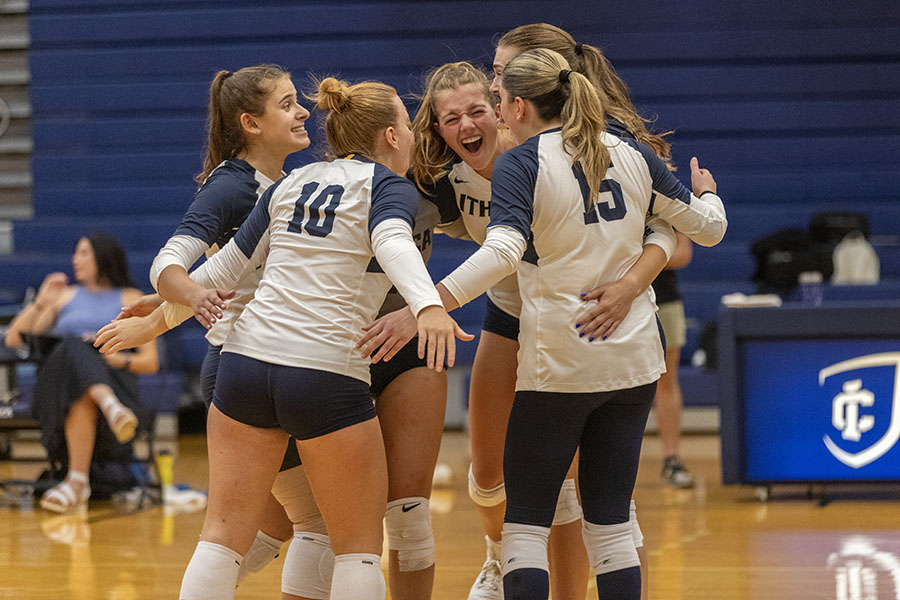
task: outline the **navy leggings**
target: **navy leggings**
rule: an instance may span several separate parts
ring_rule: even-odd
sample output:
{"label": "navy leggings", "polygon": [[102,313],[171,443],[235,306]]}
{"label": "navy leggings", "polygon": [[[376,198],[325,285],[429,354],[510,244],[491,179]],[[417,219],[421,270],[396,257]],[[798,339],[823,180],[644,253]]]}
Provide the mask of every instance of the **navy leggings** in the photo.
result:
{"label": "navy leggings", "polygon": [[656,387],[654,382],[637,388],[599,393],[561,393],[522,391],[516,393],[507,431],[504,459],[504,475],[507,495],[506,522],[551,527],[561,486],[576,450],[580,447],[579,482],[584,517],[590,523],[606,525],[628,522],[630,503],[635,482],[644,430]]}

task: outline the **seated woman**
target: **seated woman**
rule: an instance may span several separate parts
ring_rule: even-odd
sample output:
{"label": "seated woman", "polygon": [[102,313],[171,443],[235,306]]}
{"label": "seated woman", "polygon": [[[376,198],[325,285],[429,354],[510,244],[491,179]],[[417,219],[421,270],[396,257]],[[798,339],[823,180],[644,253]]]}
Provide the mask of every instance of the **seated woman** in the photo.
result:
{"label": "seated woman", "polygon": [[[125,253],[115,240],[103,234],[81,238],[77,243],[72,261],[76,285],[69,286],[67,276],[62,273],[52,273],[46,276],[35,298],[11,323],[5,339],[8,347],[18,347],[23,343],[21,334],[46,334],[59,339],[49,352],[40,359],[35,385],[33,410],[41,424],[42,440],[50,459],[68,465],[68,472],[63,482],[49,490],[41,497],[40,506],[54,512],[68,512],[85,508],[91,493],[88,475],[92,458],[115,461],[128,461],[132,455],[131,442],[138,424],[137,375],[154,373],[159,367],[155,341],[133,351],[101,355],[85,342],[101,327],[117,316],[122,306],[135,302],[142,294],[130,285]],[[106,424],[98,423],[98,412],[103,415]]]}

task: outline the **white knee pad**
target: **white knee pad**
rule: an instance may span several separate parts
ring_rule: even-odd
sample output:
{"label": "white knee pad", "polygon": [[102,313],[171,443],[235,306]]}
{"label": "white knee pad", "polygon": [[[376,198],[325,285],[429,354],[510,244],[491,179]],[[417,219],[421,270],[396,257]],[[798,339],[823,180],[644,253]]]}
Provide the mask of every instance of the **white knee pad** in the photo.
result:
{"label": "white knee pad", "polygon": [[385,523],[390,551],[395,549],[398,553],[399,570],[402,572],[423,570],[433,565],[435,561],[435,547],[428,499],[423,497],[409,497],[388,502],[385,517]]}
{"label": "white knee pad", "polygon": [[503,576],[514,570],[528,568],[540,569],[549,572],[549,565],[547,553],[547,545],[551,528],[513,523],[504,523],[502,530],[502,555],[501,572]]}
{"label": "white knee pad", "polygon": [[565,479],[561,488],[552,525],[557,526],[568,524],[576,521],[582,519],[582,510],[578,500],[575,482],[575,479]]}
{"label": "white knee pad", "polygon": [[282,541],[267,534],[260,530],[257,534],[251,547],[244,556],[238,576],[237,583],[242,583],[246,577],[261,570],[279,555],[283,543]]}
{"label": "white knee pad", "polygon": [[632,535],[635,548],[639,548],[643,546],[643,535],[637,520],[636,511],[636,505],[634,500],[631,500],[630,509],[630,518],[629,522],[632,527]]}
{"label": "white knee pad", "polygon": [[505,484],[502,483],[491,489],[483,489],[476,483],[471,464],[470,465],[468,475],[468,487],[469,495],[476,504],[483,507],[492,507],[498,505],[506,500]]}
{"label": "white knee pad", "polygon": [[235,586],[242,558],[240,554],[233,550],[222,545],[209,542],[199,541],[184,575],[179,596],[180,600],[220,600],[234,597]]}
{"label": "white knee pad", "polygon": [[582,534],[587,551],[590,563],[597,575],[608,573],[640,565],[632,534],[632,526],[631,522],[609,525],[600,525],[583,521]]}
{"label": "white knee pad", "polygon": [[301,465],[287,470],[279,472],[272,487],[272,493],[278,502],[283,506],[288,517],[293,524],[295,532],[309,532],[327,535],[327,530],[321,514],[317,506],[303,468]]}
{"label": "white knee pad", "polygon": [[386,593],[385,581],[380,566],[380,557],[375,554],[343,554],[335,556],[335,562],[331,600],[384,600]]}
{"label": "white knee pad", "polygon": [[330,593],[335,561],[328,536],[309,532],[295,532],[286,554],[282,575],[282,593],[318,600],[328,600]]}

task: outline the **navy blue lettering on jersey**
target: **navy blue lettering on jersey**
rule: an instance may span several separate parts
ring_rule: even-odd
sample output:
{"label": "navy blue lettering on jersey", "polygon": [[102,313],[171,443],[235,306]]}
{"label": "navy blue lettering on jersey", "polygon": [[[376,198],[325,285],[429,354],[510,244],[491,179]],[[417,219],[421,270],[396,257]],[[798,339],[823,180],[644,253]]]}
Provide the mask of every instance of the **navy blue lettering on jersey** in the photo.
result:
{"label": "navy blue lettering on jersey", "polygon": [[665,197],[679,200],[687,204],[691,204],[691,193],[672,173],[661,159],[647,146],[630,138],[620,138],[626,143],[637,150],[642,156],[648,167],[652,182],[652,190]]}
{"label": "navy blue lettering on jersey", "polygon": [[419,188],[424,198],[434,204],[438,208],[440,216],[440,224],[446,224],[454,222],[461,217],[460,209],[456,202],[456,196],[449,175],[445,175],[433,184],[429,186],[422,186]]}
{"label": "navy blue lettering on jersey", "polygon": [[[339,204],[345,190],[343,186],[333,184],[327,186],[316,195],[314,200],[310,200],[320,187],[320,182],[308,182],[302,187],[300,196],[295,203],[294,214],[288,226],[288,231],[301,234],[306,233],[315,237],[326,237],[333,229],[336,209]],[[306,219],[307,208],[309,215]],[[320,223],[321,218],[325,219]]]}
{"label": "navy blue lettering on jersey", "polygon": [[491,182],[491,218],[488,228],[501,225],[510,227],[520,232],[525,240],[531,240],[534,196],[539,167],[538,154],[538,146],[540,135],[531,138],[521,145],[507,151],[497,159],[493,168]]}
{"label": "navy blue lettering on jersey", "polygon": [[270,222],[269,206],[272,196],[280,186],[283,179],[269,187],[256,204],[251,212],[234,237],[235,244],[248,259],[252,257],[254,251],[260,240],[268,229]]}
{"label": "navy blue lettering on jersey", "polygon": [[415,220],[418,209],[419,196],[415,186],[410,180],[397,175],[381,164],[375,163],[372,187],[372,195],[368,226],[370,234],[379,223],[388,219],[397,218],[401,219],[408,223],[412,229],[415,225]]}
{"label": "navy blue lettering on jersey", "polygon": [[174,236],[183,235],[202,240],[209,246],[217,244],[221,247],[234,235],[235,231],[247,217],[257,202],[259,183],[255,178],[256,170],[245,161],[234,159],[228,161],[213,171],[196,194],[187,212],[174,232]]}
{"label": "navy blue lettering on jersey", "polygon": [[[590,188],[580,161],[573,164],[572,170],[580,189],[585,209],[584,216],[584,221],[586,225],[598,223],[600,218],[608,222],[620,220],[625,216],[627,209],[620,184],[612,179],[603,179],[598,189],[598,194],[610,193],[612,202],[612,207],[607,199],[602,201],[602,195],[595,203],[591,197]],[[613,167],[612,161],[610,161],[609,168]]]}
{"label": "navy blue lettering on jersey", "polygon": [[459,208],[461,212],[471,215],[476,215],[481,218],[488,217],[490,216],[490,203],[466,194],[460,194],[459,201]]}

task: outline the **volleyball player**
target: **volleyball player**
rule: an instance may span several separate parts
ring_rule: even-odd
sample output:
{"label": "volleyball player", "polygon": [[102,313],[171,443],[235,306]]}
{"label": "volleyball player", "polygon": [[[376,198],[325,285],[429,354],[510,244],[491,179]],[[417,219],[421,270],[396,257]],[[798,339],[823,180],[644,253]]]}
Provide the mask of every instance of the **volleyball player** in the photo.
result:
{"label": "volleyball player", "polygon": [[[582,311],[580,296],[585,292],[584,276],[597,272],[596,285],[617,280],[641,256],[645,217],[654,196],[693,200],[649,147],[605,133],[603,106],[594,86],[555,52],[543,49],[526,52],[508,62],[499,81],[501,112],[519,146],[498,159],[493,172],[491,226],[480,250],[437,286],[448,309],[469,300],[518,267],[523,302],[516,397],[510,417],[504,455],[507,506],[503,530],[503,582],[506,598],[546,598],[549,590],[546,546],[561,484],[575,452],[579,448],[579,479],[584,517],[583,534],[602,598],[640,598],[641,576],[628,514],[644,427],[658,376],[665,368],[652,295],[648,290],[637,296],[627,317],[597,344],[585,340],[571,324]],[[680,212],[689,211],[697,224],[718,223],[724,235],[724,216],[701,202],[681,203]],[[715,195],[715,181],[696,170],[693,182]],[[705,241],[717,243],[721,234]]]}
{"label": "volleyball player", "polygon": [[[211,256],[233,236],[265,190],[283,175],[283,166],[288,154],[308,148],[310,140],[304,124],[310,113],[299,104],[296,90],[287,72],[274,65],[257,65],[232,72],[223,70],[214,75],[209,94],[206,152],[202,171],[196,178],[200,186],[190,207],[175,232],[152,263],[150,281],[164,295],[174,298],[179,286],[191,285],[186,271],[204,254]],[[252,296],[259,282],[261,271],[248,271],[235,286],[235,294],[224,311],[219,310],[222,304],[216,297],[215,315],[207,335],[208,347],[201,366],[201,388],[205,404],[211,404],[221,348],[234,322]],[[278,555],[285,540],[292,539],[294,531],[279,501],[272,496],[252,548],[244,558],[238,581],[260,569]],[[112,347],[128,347],[153,338],[168,329],[162,309],[158,309],[148,317],[118,320],[100,330],[96,343],[106,353],[113,351]],[[163,302],[159,294],[144,298],[123,310],[125,316],[143,315]],[[275,491],[294,490],[303,478],[302,469],[278,476]],[[289,445],[282,471],[298,467],[299,459]],[[325,532],[320,520],[313,521],[302,529],[314,535]],[[302,512],[302,507],[291,506],[294,513]],[[298,499],[281,498],[287,503]]]}
{"label": "volleyball player", "polygon": [[[442,231],[483,242],[490,217],[490,175],[495,159],[514,144],[505,128],[499,128],[487,77],[467,63],[450,63],[435,70],[427,81],[423,103],[413,123],[417,138],[413,175],[442,208]],[[520,298],[514,274],[488,290],[488,309],[474,363],[470,396],[470,428],[472,439],[473,467],[469,475],[469,492],[479,508],[487,533],[488,558],[471,589],[469,599],[497,598],[502,594],[499,579],[499,546],[505,495],[502,476],[502,456],[505,428],[514,394]],[[556,598],[583,598],[587,584],[588,568],[578,522],[581,516],[573,479],[569,478],[561,491],[551,542],[553,591]],[[620,321],[626,315],[635,294],[647,288],[666,261],[653,261],[647,254],[599,300],[597,312],[582,322],[593,331],[605,324],[600,318]],[[412,317],[407,313],[387,316],[370,329],[359,345],[376,360],[389,359],[416,329],[401,322]],[[496,485],[481,484],[475,470],[479,464],[484,472],[496,471]],[[635,519],[636,543],[641,544],[640,531]],[[406,326],[406,334],[392,335]],[[696,234],[708,235],[702,228]]]}
{"label": "volleyball player", "polygon": [[[390,476],[386,529],[390,547],[389,566],[392,597],[399,599],[430,597],[434,573],[434,543],[430,520],[429,501],[433,472],[440,445],[446,398],[446,374],[428,369],[425,361],[417,356],[417,344],[414,339],[393,362],[372,365],[372,390],[383,433]],[[242,563],[239,581],[250,571],[258,571],[278,554],[281,540],[291,536],[291,520],[294,529],[283,572],[282,591],[286,598],[328,598],[333,558],[323,520],[314,502],[296,452],[290,445],[272,492],[292,517],[290,521],[278,504],[272,501],[253,546]],[[208,246],[204,240],[219,240],[241,224],[250,208],[231,206],[204,187],[179,228],[154,263],[152,280],[158,277],[164,293],[171,295],[174,286],[184,282],[188,268]],[[211,305],[208,321],[216,321],[208,337],[217,339],[205,357],[202,373],[204,397],[211,402],[221,344],[235,319],[255,290],[261,271],[255,270],[240,282],[238,295],[221,314]],[[115,322],[99,332],[98,343],[103,349],[129,347],[137,339],[154,337],[168,328],[160,310],[149,319],[131,318]],[[430,253],[433,229],[440,217],[433,203],[424,200],[420,203],[413,234],[425,261]],[[406,303],[393,288],[385,301],[382,312],[395,310]],[[211,117],[210,121],[223,127],[238,121],[236,113],[232,118]],[[222,195],[222,173],[231,161],[226,161],[213,175],[220,178],[214,189]],[[244,133],[254,142],[261,132],[252,129]],[[211,103],[211,115],[221,114],[221,106]],[[236,193],[253,186],[236,184]],[[219,92],[210,95],[214,100],[223,94]],[[210,141],[210,149],[217,146],[214,139]],[[219,135],[221,139],[241,136]],[[214,81],[213,91],[220,89]]]}
{"label": "volleyball player", "polygon": [[208,426],[210,453],[210,501],[201,541],[186,572],[182,588],[182,598],[231,597],[241,557],[253,540],[253,529],[274,479],[288,433],[293,435],[327,527],[336,557],[330,598],[384,598],[384,582],[380,570],[381,524],[388,492],[383,444],[368,389],[368,365],[352,351],[358,328],[375,313],[391,283],[385,275],[367,272],[374,256],[410,304],[420,323],[419,356],[427,356],[428,366],[441,370],[446,353],[448,366],[454,364],[454,333],[462,333],[442,308],[410,234],[418,197],[410,181],[398,176],[408,169],[413,136],[405,108],[391,87],[371,82],[351,87],[329,77],[319,84],[318,105],[329,112],[325,128],[334,154],[345,158],[297,169],[264,195],[233,241],[191,276],[210,287],[229,288],[245,268],[265,263],[260,287],[231,330],[223,350]]}

